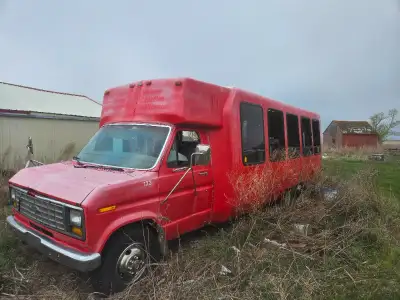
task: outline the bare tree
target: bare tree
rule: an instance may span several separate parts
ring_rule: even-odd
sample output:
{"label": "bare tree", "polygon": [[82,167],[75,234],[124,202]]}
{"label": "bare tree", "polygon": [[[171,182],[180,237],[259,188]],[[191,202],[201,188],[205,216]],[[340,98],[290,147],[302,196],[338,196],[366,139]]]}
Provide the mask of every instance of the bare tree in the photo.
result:
{"label": "bare tree", "polygon": [[389,136],[394,135],[399,135],[399,133],[395,132],[394,129],[398,126],[400,125],[400,120],[398,120],[398,113],[397,109],[391,109],[386,116],[383,112],[377,113],[375,114],[370,117],[370,122],[373,129],[378,135],[381,142],[386,141]]}

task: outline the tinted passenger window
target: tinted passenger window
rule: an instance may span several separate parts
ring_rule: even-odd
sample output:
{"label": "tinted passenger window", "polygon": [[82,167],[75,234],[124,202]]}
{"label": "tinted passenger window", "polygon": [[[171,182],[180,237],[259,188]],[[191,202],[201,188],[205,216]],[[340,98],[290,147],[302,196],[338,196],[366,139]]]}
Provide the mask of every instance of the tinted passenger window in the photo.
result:
{"label": "tinted passenger window", "polygon": [[269,144],[270,160],[274,162],[277,161],[285,160],[286,156],[285,134],[284,131],[284,115],[282,111],[272,109],[268,109],[268,124]]}
{"label": "tinted passenger window", "polygon": [[313,136],[314,146],[314,154],[319,154],[321,151],[321,143],[320,128],[320,124],[319,120],[313,120],[312,123]]}
{"label": "tinted passenger window", "polygon": [[253,104],[247,103],[241,103],[240,106],[241,133],[242,145],[242,160],[244,165],[259,164],[265,162],[265,140],[264,131],[263,110],[261,106]]}
{"label": "tinted passenger window", "polygon": [[178,131],[175,136],[174,142],[171,148],[169,155],[167,159],[167,164],[168,168],[188,167],[190,164],[191,155],[195,152],[196,147],[200,142],[199,134],[195,131]]}
{"label": "tinted passenger window", "polygon": [[302,117],[301,120],[301,127],[303,146],[303,155],[306,156],[312,155],[312,143],[311,124],[310,119],[305,117]]}
{"label": "tinted passenger window", "polygon": [[300,156],[300,143],[299,122],[298,115],[288,114],[286,116],[288,144],[289,159],[291,159],[296,158]]}

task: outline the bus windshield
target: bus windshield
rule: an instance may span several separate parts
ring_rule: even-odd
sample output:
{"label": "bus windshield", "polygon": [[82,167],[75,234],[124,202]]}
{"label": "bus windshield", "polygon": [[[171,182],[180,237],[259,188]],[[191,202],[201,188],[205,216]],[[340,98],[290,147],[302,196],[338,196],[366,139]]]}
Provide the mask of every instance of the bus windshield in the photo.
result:
{"label": "bus windshield", "polygon": [[170,127],[161,125],[127,124],[121,124],[115,125],[111,124],[103,127],[92,137],[88,143],[80,152],[77,156],[77,160],[83,163],[87,163],[124,168],[141,169],[150,169],[154,167],[158,160],[170,131]]}

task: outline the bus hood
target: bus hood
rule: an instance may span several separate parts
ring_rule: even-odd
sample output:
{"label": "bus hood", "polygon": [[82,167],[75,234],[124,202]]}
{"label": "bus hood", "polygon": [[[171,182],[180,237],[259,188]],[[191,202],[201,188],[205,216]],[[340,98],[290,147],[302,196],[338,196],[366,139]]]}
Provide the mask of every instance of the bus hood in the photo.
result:
{"label": "bus hood", "polygon": [[25,168],[21,170],[17,173],[9,180],[9,184],[19,187],[23,189],[28,189],[47,197],[74,205],[81,204],[92,191],[98,187],[122,183],[137,177],[142,171],[131,171],[129,172],[113,171],[105,169],[87,168],[75,168],[72,162],[61,162],[37,167]]}

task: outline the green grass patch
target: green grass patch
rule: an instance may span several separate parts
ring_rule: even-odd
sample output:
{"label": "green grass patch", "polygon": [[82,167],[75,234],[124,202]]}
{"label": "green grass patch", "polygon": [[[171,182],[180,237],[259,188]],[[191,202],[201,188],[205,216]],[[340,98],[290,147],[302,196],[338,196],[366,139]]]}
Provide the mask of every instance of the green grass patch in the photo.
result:
{"label": "green grass patch", "polygon": [[400,162],[392,160],[388,162],[368,161],[342,160],[323,160],[323,168],[327,175],[339,177],[337,179],[349,179],[360,171],[363,170],[370,170],[377,173],[375,179],[378,186],[385,194],[387,196],[391,196],[400,199]]}

